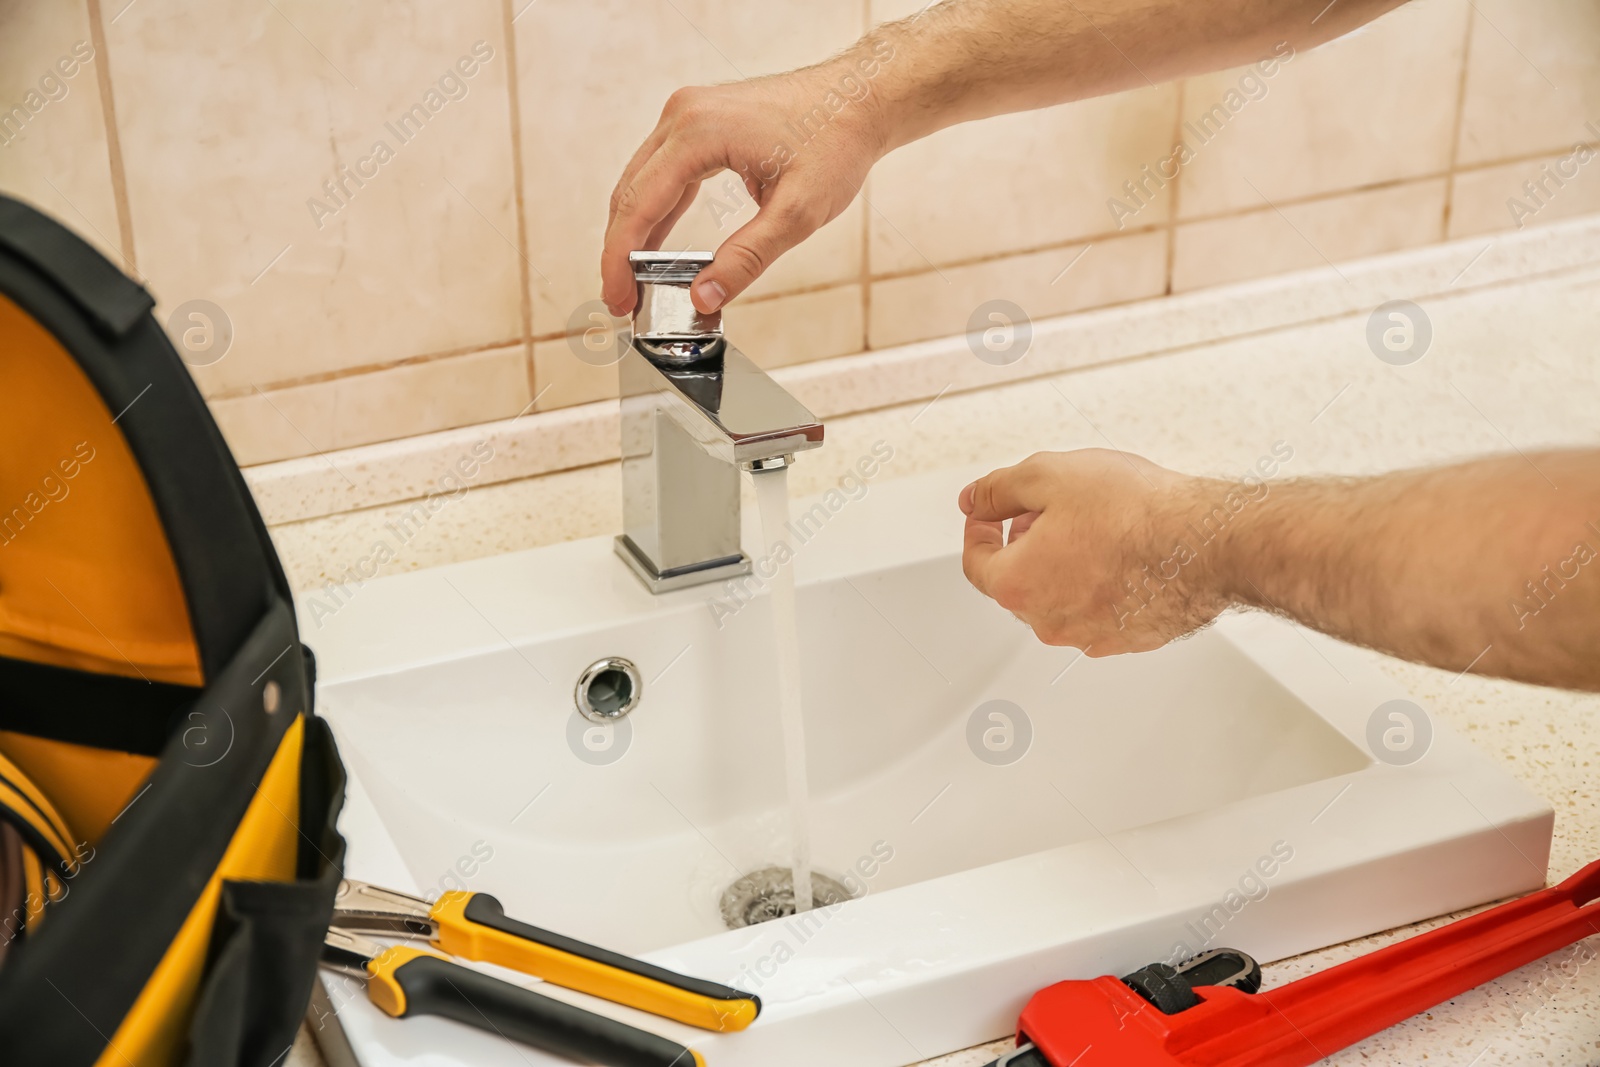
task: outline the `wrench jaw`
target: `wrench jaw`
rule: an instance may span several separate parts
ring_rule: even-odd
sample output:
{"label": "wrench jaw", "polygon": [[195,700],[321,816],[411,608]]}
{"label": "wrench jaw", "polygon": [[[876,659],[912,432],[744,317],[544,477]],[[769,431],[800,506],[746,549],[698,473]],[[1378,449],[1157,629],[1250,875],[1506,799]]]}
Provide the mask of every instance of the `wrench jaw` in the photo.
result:
{"label": "wrench jaw", "polygon": [[1019,1019],[1019,1041],[1026,1040],[1040,1055],[1046,1067],[1184,1067],[1183,1062],[1167,1051],[1175,1022],[1206,1009],[1205,1001],[1181,1015],[1165,1015],[1120,978],[1105,976],[1090,980],[1060,982],[1041,991],[1031,999]]}
{"label": "wrench jaw", "polygon": [[1207,951],[1176,966],[1154,963],[1120,979],[1106,976],[1087,981],[1061,982],[1034,995],[1021,1016],[1016,1050],[989,1067],[1185,1067],[1184,1051],[1235,1026],[1241,1014],[1252,1015],[1258,1006],[1252,1001],[1261,984],[1261,967],[1247,953],[1221,948]]}
{"label": "wrench jaw", "polygon": [[1263,977],[1260,965],[1253,957],[1241,951],[1227,948],[1216,948],[1201,953],[1178,965],[1175,971],[1192,989],[1204,986],[1235,988],[1250,994],[1259,992]]}

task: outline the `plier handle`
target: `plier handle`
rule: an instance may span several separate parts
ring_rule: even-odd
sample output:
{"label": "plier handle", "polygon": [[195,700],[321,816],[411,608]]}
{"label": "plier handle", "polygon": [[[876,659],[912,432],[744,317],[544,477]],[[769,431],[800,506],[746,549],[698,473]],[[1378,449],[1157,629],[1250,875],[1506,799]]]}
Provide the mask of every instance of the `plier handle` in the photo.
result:
{"label": "plier handle", "polygon": [[761,1007],[758,997],[724,985],[691,977],[507,917],[500,902],[486,893],[449,891],[433,902],[348,878],[339,885],[332,925],[347,931],[367,931],[407,937],[422,937],[446,955],[503,966],[572,989],[704,1029],[725,1032],[745,1029],[758,1015]]}
{"label": "plier handle", "polygon": [[324,942],[323,965],[364,980],[369,1001],[394,1018],[430,1015],[446,1018],[577,1061],[615,1067],[706,1067],[701,1055],[671,1040],[460,965],[434,953],[408,945],[387,946],[336,926],[329,928]]}

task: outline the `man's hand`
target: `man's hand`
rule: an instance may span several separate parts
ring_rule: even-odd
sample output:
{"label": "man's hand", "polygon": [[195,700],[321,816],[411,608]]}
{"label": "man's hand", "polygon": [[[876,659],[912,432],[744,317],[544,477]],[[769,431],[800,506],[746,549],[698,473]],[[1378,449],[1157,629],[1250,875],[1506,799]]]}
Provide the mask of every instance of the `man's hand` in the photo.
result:
{"label": "man's hand", "polygon": [[886,152],[956,123],[1074,100],[1282,55],[1284,47],[1307,48],[1354,28],[1402,0],[1239,0],[1224,4],[1168,0],[1114,0],[1094,5],[1093,20],[1076,4],[1051,0],[942,0],[905,19],[877,27],[842,54],[815,67],[720,87],[681,89],[669,99],[656,128],[634,155],[613,192],[602,258],[603,297],[614,316],[631,312],[637,295],[626,257],[631,250],[658,250],[704,180],[726,169],[738,174],[760,207],[757,217],[730,237],[694,285],[691,298],[702,313],[715,310],[746,289],[776,258],[842,212],[858,192],[870,167]]}
{"label": "man's hand", "polygon": [[[1039,453],[1014,466],[995,471],[965,488],[959,501],[966,520],[963,566],[969,581],[1032,628],[1044,643],[1076,647],[1094,656],[1154,649],[1209,622],[1228,605],[1203,550],[1182,547],[1198,539],[1185,530],[1208,493],[1221,501],[1236,486],[1179,475],[1132,455],[1099,448],[1065,453]],[[1011,520],[1009,540],[1003,533],[1003,521]]]}
{"label": "man's hand", "polygon": [[630,250],[656,250],[693,201],[702,180],[728,169],[739,175],[759,207],[756,217],[729,237],[693,284],[691,298],[701,312],[714,311],[745,290],[782,254],[841,213],[857,194],[868,171],[885,150],[866,73],[879,59],[846,55],[825,65],[724,86],[682,89],[670,96],[655,130],[634,155],[613,192],[602,258],[603,298],[614,316],[632,311],[637,292],[628,260]]}
{"label": "man's hand", "polygon": [[[1151,649],[1202,626],[1231,605],[1269,610],[1341,639],[1446,669],[1600,692],[1600,450],[1578,450],[1485,457],[1451,466],[1352,479],[1304,479],[1267,483],[1253,473],[1235,482],[1185,477],[1124,453],[1094,449],[1067,453],[1042,453],[982,478],[964,490],[959,503],[967,518],[963,563],[972,584],[1022,619],[1047,643],[1076,646],[1093,656]],[[1008,544],[1001,532],[1005,519],[1013,520]]]}

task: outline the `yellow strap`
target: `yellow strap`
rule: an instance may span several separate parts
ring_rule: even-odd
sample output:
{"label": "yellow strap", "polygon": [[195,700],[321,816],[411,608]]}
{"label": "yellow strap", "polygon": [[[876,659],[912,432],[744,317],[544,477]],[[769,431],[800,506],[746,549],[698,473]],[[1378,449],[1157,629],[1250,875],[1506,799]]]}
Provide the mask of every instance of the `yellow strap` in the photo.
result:
{"label": "yellow strap", "polygon": [[430,912],[437,929],[435,944],[448,954],[467,959],[498,964],[558,985],[714,1032],[744,1030],[755,1018],[759,1009],[754,999],[716,999],[470,921],[463,912],[474,893],[452,890],[441,895]]}
{"label": "yellow strap", "polygon": [[21,769],[2,752],[0,752],[0,776],[5,778],[24,794],[36,809],[54,826],[61,837],[70,841],[73,836],[67,823],[49,799]]}
{"label": "yellow strap", "polygon": [[[71,830],[48,799],[18,767],[0,753],[0,806],[13,813],[35,831],[56,854],[65,874],[76,875],[79,866]],[[42,925],[47,906],[66,896],[66,885],[55,869],[55,856],[48,865],[24,836],[21,847],[25,892],[24,906],[24,930],[35,931]]]}
{"label": "yellow strap", "polygon": [[0,754],[14,763],[51,802],[80,848],[77,858],[82,859],[84,844],[92,845],[103,838],[118,815],[132,801],[157,764],[157,758],[37,737],[13,731],[0,730]]}
{"label": "yellow strap", "polygon": [[25,795],[13,789],[4,782],[0,782],[0,807],[8,810],[24,821],[43,838],[52,850],[60,856],[69,873],[76,873],[77,865],[74,850],[68,838],[64,838],[51,821],[30,803]]}

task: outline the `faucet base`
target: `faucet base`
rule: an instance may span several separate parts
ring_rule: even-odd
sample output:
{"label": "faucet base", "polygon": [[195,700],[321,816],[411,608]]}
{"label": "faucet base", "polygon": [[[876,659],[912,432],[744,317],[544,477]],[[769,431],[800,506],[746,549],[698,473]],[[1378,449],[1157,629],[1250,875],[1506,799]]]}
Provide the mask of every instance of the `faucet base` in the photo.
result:
{"label": "faucet base", "polygon": [[616,536],[614,543],[615,551],[652,593],[656,594],[734,578],[751,572],[751,559],[741,551],[738,555],[714,559],[690,566],[659,571],[626,534]]}

